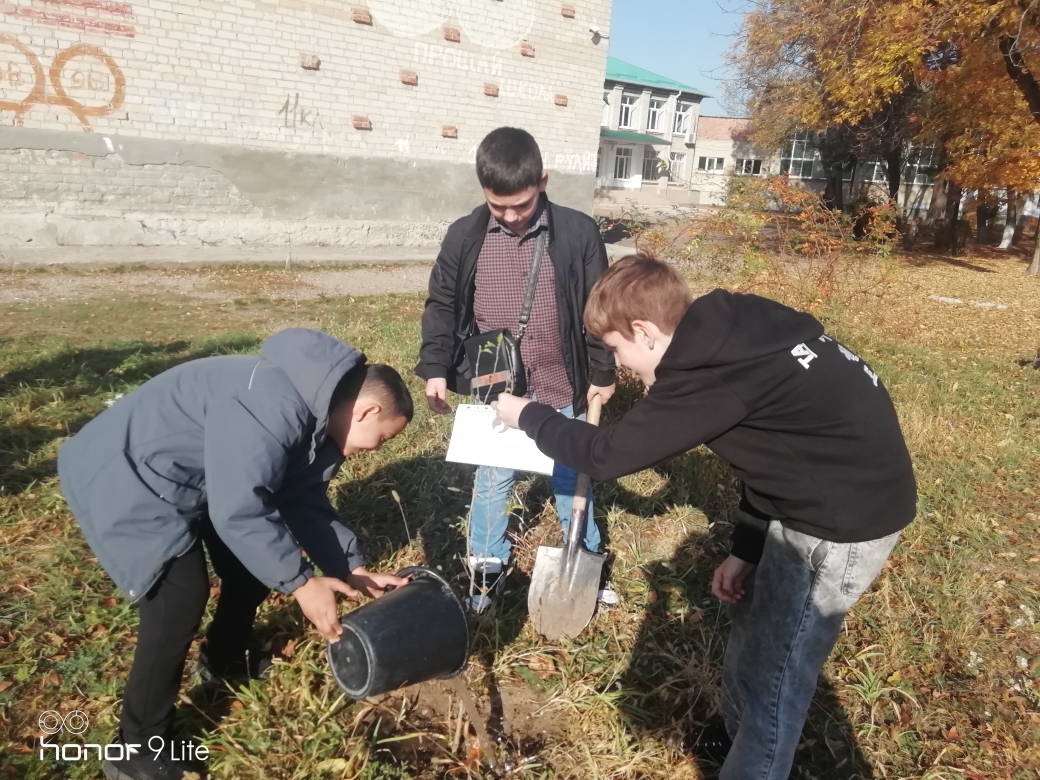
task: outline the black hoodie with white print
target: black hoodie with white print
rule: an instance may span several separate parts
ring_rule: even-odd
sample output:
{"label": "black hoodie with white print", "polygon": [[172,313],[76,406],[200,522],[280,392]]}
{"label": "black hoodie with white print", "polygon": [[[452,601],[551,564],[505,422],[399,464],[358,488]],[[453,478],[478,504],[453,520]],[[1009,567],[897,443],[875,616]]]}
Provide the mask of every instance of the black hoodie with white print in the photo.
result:
{"label": "black hoodie with white print", "polygon": [[823,325],[813,317],[762,297],[717,290],[695,300],[681,321],[657,369],[654,387],[617,424],[603,429],[567,419],[541,404],[529,404],[518,422],[545,454],[600,481],[643,470],[703,444],[731,464],[744,489],[732,542],[732,554],[754,564],[760,559],[768,521],[775,518],[798,532],[839,543],[863,542],[887,536],[907,526],[916,514],[916,486],[910,458],[891,399],[875,372],[858,356],[824,333]]}

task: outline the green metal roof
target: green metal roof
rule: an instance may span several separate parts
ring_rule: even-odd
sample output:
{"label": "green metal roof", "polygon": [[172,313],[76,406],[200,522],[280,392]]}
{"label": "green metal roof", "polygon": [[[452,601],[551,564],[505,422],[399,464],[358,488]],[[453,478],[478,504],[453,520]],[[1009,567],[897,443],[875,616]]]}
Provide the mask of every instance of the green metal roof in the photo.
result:
{"label": "green metal roof", "polygon": [[658,136],[627,131],[617,130],[601,129],[601,138],[624,143],[638,143],[658,145],[666,145],[670,146],[671,142]]}
{"label": "green metal roof", "polygon": [[612,57],[608,56],[607,60],[606,79],[609,80],[657,88],[670,91],[677,91],[704,97],[711,97],[700,89],[673,80]]}

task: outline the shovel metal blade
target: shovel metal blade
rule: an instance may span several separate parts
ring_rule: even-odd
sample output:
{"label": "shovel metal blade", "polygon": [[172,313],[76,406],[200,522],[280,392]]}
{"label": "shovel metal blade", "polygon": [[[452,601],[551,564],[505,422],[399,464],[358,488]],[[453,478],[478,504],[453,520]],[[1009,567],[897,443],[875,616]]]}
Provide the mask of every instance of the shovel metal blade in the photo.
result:
{"label": "shovel metal blade", "polygon": [[605,556],[579,549],[573,561],[566,565],[563,548],[539,546],[528,596],[529,613],[534,626],[540,635],[550,640],[557,640],[562,637],[575,638],[588,626],[595,611],[601,574]]}

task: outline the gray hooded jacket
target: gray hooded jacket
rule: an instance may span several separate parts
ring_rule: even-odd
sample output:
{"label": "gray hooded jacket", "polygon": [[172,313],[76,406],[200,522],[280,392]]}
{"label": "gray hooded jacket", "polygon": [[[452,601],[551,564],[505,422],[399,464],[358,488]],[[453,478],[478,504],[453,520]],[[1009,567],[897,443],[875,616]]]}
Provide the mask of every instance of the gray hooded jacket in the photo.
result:
{"label": "gray hooded jacket", "polygon": [[249,571],[268,587],[289,594],[314,574],[301,549],[329,576],[344,577],[364,562],[355,535],[340,523],[327,495],[328,484],[342,464],[343,455],[326,435],[332,394],[343,375],[365,362],[364,354],[326,333],[300,328],[281,331],[264,342],[259,356],[217,356],[186,362],[153,378],[100,414],[61,447],[57,460],[62,491],[92,550],[116,584],[133,602],[142,598],[162,575],[169,561],[187,552],[198,538],[201,519],[208,515],[218,535]]}

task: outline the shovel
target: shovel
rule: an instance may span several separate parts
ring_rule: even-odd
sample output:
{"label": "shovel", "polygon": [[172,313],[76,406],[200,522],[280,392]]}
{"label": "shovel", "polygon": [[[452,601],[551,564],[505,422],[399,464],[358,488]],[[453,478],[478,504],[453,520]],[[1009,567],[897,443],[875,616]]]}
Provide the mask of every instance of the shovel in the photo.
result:
{"label": "shovel", "polygon": [[[589,624],[595,610],[600,579],[605,556],[589,552],[582,547],[586,520],[587,498],[590,480],[586,474],[580,474],[577,481],[568,533],[563,548],[542,546],[538,549],[528,596],[529,613],[536,630],[548,640],[556,640],[564,636],[574,639]],[[596,395],[590,404],[587,422],[598,426],[602,405],[602,398]]]}

